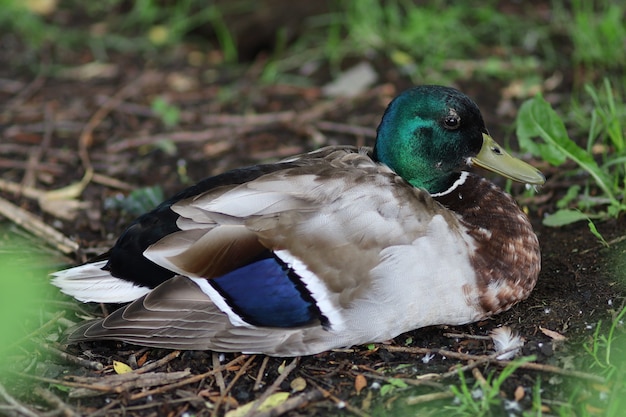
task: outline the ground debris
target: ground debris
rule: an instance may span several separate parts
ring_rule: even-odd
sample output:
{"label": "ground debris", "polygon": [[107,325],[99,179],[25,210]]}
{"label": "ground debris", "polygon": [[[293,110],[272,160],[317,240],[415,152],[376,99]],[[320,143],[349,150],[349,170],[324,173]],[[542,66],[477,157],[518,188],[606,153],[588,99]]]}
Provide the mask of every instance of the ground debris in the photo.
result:
{"label": "ground debris", "polygon": [[[191,375],[191,371],[164,372],[152,372],[140,374],[136,373],[130,373],[110,375],[99,377],[73,377],[69,380],[86,386],[79,388],[72,388],[69,393],[69,398],[78,398],[91,397],[95,395],[102,395],[108,393],[120,393],[142,388],[151,388],[173,383],[181,380]],[[94,389],[88,387],[94,385]]]}

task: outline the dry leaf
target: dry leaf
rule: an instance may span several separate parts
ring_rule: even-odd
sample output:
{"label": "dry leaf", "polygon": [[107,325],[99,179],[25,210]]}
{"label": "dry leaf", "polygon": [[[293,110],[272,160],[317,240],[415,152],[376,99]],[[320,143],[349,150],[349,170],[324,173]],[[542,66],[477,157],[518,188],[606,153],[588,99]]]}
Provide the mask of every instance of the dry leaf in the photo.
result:
{"label": "dry leaf", "polygon": [[278,374],[281,375],[282,375],[286,367],[286,361],[283,361],[279,366],[277,370]]}
{"label": "dry leaf", "polygon": [[58,200],[54,199],[40,198],[38,201],[40,208],[47,213],[57,218],[65,220],[75,220],[79,210],[85,209],[89,207],[91,203],[75,200]]}
{"label": "dry leaf", "polygon": [[363,374],[358,374],[355,379],[355,380],[354,384],[357,395],[360,395],[360,393],[367,385],[367,381]]}
{"label": "dry leaf", "polygon": [[586,411],[590,414],[595,415],[600,415],[605,414],[605,409],[593,406],[594,405],[586,404],[585,407]]}
{"label": "dry leaf", "polygon": [[290,382],[290,386],[293,391],[294,392],[298,392],[302,391],[307,387],[307,383],[305,379],[301,377],[297,377]]}
{"label": "dry leaf", "polygon": [[58,189],[46,192],[40,195],[38,199],[38,203],[43,210],[58,218],[66,220],[72,220],[76,217],[77,210],[85,208],[89,206],[88,202],[77,201],[77,199],[82,193],[85,188],[90,182],[93,176],[93,170],[88,170],[80,181]]}
{"label": "dry leaf", "polygon": [[132,372],[132,368],[128,365],[122,362],[117,361],[113,361],[113,367],[115,372],[120,375]]}
{"label": "dry leaf", "polygon": [[149,352],[144,353],[137,361],[137,365],[140,367],[142,367],[144,365],[148,358]]}
{"label": "dry leaf", "polygon": [[556,341],[565,341],[567,338],[561,334],[555,331],[548,329],[544,328],[540,326],[539,328],[542,333],[547,336]]}
{"label": "dry leaf", "polygon": [[68,79],[86,81],[94,79],[110,79],[119,75],[119,66],[116,64],[97,62],[91,62],[82,65],[65,69],[59,72],[59,76]]}
{"label": "dry leaf", "polygon": [[25,3],[26,8],[31,12],[39,15],[46,16],[54,12],[57,8],[58,0],[27,0]]}
{"label": "dry leaf", "polygon": [[361,409],[366,412],[370,411],[372,400],[373,395],[371,390],[367,392],[366,396],[363,400],[361,405]]}
{"label": "dry leaf", "polygon": [[[289,397],[289,393],[284,392],[281,392],[270,395],[256,410],[257,414],[258,413],[269,410],[278,406],[286,401]],[[234,410],[229,411],[225,415],[225,417],[242,417],[248,414],[249,410],[252,408],[256,401],[252,401]]]}
{"label": "dry leaf", "polygon": [[240,406],[239,405],[238,401],[233,397],[229,395],[225,397],[219,394],[214,394],[216,395],[204,396],[204,397],[208,399],[211,403],[215,404],[216,403],[220,403],[224,406],[226,406],[231,409],[235,409]]}

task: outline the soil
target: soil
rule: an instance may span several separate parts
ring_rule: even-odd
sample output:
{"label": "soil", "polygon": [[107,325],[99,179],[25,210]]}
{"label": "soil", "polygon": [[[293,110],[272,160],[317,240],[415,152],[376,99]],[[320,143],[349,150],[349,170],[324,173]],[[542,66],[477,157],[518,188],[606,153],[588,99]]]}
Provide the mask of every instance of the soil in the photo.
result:
{"label": "soil", "polygon": [[[200,179],[236,167],[270,161],[330,144],[371,145],[376,125],[388,100],[409,83],[387,68],[393,83],[379,84],[351,99],[326,99],[318,87],[258,86],[254,66],[246,74],[184,65],[149,67],[121,57],[112,59],[110,71],[85,80],[72,73],[63,78],[30,77],[6,73],[0,87],[1,119],[0,178],[21,188],[16,194],[3,184],[1,196],[38,217],[79,244],[79,249],[48,267],[49,271],[84,261],[106,250],[134,216],[110,204],[134,189],[159,185],[166,196]],[[584,178],[567,179],[540,161],[529,161],[543,170],[549,181],[536,195],[514,185],[511,191],[528,210],[542,246],[542,269],[538,285],[528,300],[489,320],[465,326],[420,329],[397,337],[388,344],[356,347],[297,359],[292,370],[288,359],[192,351],[173,357],[170,352],[111,342],[56,347],[54,341],[65,329],[62,321],[56,322],[40,336],[46,341],[25,348],[25,357],[15,363],[16,382],[6,386],[14,397],[38,411],[62,410],[79,415],[219,415],[273,391],[292,392],[299,403],[286,413],[291,416],[347,414],[395,415],[413,407],[410,399],[422,394],[442,392],[447,384],[458,384],[458,374],[424,383],[416,376],[447,373],[456,365],[468,365],[472,355],[490,355],[494,346],[486,336],[496,327],[508,325],[525,338],[524,355],[536,355],[536,363],[566,370],[588,371],[592,362],[580,346],[590,341],[597,326],[610,320],[624,302],[624,271],[616,265],[615,257],[626,250],[621,238],[626,225],[624,217],[599,223],[597,228],[612,246],[607,250],[582,222],[558,229],[541,226],[541,220],[573,181],[582,182]],[[518,401],[521,410],[530,409],[537,380],[554,401],[572,402],[572,384],[601,407],[601,390],[588,380],[546,369],[521,368],[499,389],[505,398]],[[77,198],[88,206],[79,209],[73,219],[63,219],[46,211],[24,191],[29,187],[48,192],[81,181],[89,164],[96,174]],[[117,390],[112,384],[115,360],[139,369],[161,359],[164,364],[150,372],[162,379],[181,371],[180,386],[169,382]],[[494,138],[506,136],[513,117],[494,115],[505,99],[499,89],[475,84],[463,85],[480,105]],[[106,314],[112,306],[78,306],[49,287],[47,311],[65,311],[65,318],[77,322],[86,314]],[[182,111],[176,127],[167,127],[150,105],[159,96]],[[488,375],[502,366],[491,358],[466,374],[470,382]],[[432,412],[453,403],[448,397],[425,405]],[[104,365],[103,369],[91,370],[76,357]],[[41,240],[28,238],[41,252],[51,252]],[[23,232],[9,223],[5,240]],[[495,409],[493,415],[520,414],[514,410]],[[52,400],[33,387],[43,388],[60,402]],[[419,385],[403,389],[397,381]],[[57,349],[65,350],[71,357],[62,357]],[[455,358],[444,352],[456,352],[462,356]],[[431,361],[424,360],[429,352],[434,354]]]}

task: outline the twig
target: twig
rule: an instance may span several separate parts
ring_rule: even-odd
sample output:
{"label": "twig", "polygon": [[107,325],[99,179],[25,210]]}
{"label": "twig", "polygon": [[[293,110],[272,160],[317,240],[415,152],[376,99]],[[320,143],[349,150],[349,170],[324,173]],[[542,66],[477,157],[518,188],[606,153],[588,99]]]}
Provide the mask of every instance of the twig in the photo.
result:
{"label": "twig", "polygon": [[160,387],[156,389],[144,391],[130,396],[128,400],[135,400],[147,397],[153,395],[161,394],[170,390],[176,388],[197,382],[216,374],[226,369],[243,361],[248,356],[242,355],[236,358],[225,365],[221,365],[217,368],[202,374],[199,374],[178,382]]}
{"label": "twig", "polygon": [[41,343],[40,347],[62,359],[67,362],[93,370],[100,371],[104,369],[104,365],[102,363],[85,359],[69,354],[54,347],[46,343]]}
{"label": "twig", "polygon": [[142,87],[149,75],[154,75],[151,73],[144,73],[139,77],[131,81],[119,90],[99,108],[92,116],[84,127],[79,138],[79,148],[78,150],[81,161],[86,171],[91,171],[93,170],[89,156],[88,151],[93,142],[93,132],[106,116],[113,110],[126,98],[136,94],[138,90]]}
{"label": "twig", "polygon": [[440,383],[434,381],[434,375],[438,376],[441,374],[427,374],[431,377],[421,379],[393,377],[387,376],[372,372],[367,372],[362,374],[367,378],[371,378],[388,382],[390,378],[392,378],[397,380],[401,380],[408,385],[419,386],[426,386],[441,390],[445,390],[445,386]]}
{"label": "twig", "polygon": [[54,122],[52,119],[52,113],[51,106],[48,102],[44,108],[45,128],[43,138],[41,144],[29,153],[28,160],[22,181],[22,186],[34,186],[36,179],[36,173],[43,154],[48,149],[52,136],[54,126]]}
{"label": "twig", "polygon": [[298,118],[298,112],[291,110],[286,111],[274,112],[267,113],[240,115],[234,114],[226,114],[206,115],[201,118],[202,124],[209,126],[238,126],[267,125],[290,122]]}
{"label": "twig", "polygon": [[370,417],[370,415],[362,410],[353,406],[348,402],[340,399],[331,393],[314,382],[310,381],[323,395],[324,398],[329,398],[339,406],[360,417]]}
{"label": "twig", "polygon": [[220,354],[216,352],[212,352],[212,358],[213,368],[217,370],[215,374],[215,381],[220,390],[220,394],[223,396],[226,388],[223,375],[222,374],[222,369],[218,369],[220,368],[220,362],[219,358]]}
{"label": "twig", "polygon": [[455,396],[450,390],[445,392],[441,392],[408,397],[405,401],[407,405],[412,405],[423,404],[423,403],[452,398]]}
{"label": "twig", "polygon": [[158,368],[166,364],[180,356],[181,352],[177,350],[170,353],[164,357],[154,362],[147,364],[144,366],[133,371],[133,373],[137,373],[139,374],[148,372]]}
{"label": "twig", "polygon": [[[152,387],[158,387],[178,382],[187,377],[191,374],[189,370],[184,371],[164,372],[152,372],[143,374],[139,374],[130,372],[123,374],[114,374],[101,377],[93,377],[81,378],[84,382],[93,381],[101,385],[105,385],[109,387],[109,392],[119,393],[127,393],[133,389],[146,389]],[[70,397],[75,398],[91,397],[98,394],[100,390],[94,390],[89,387],[81,387],[81,389],[77,389],[70,392]]]}
{"label": "twig", "polygon": [[23,196],[30,199],[37,200],[43,196],[46,192],[36,188],[27,186],[23,186],[19,184],[4,180],[0,178],[0,190],[11,193],[17,195]]}
{"label": "twig", "polygon": [[376,137],[376,130],[372,128],[368,127],[358,126],[328,121],[319,121],[314,124],[320,130],[333,132],[338,133],[343,133],[352,135],[357,136],[361,136],[366,137],[371,139]]}
{"label": "twig", "polygon": [[253,391],[258,391],[261,387],[263,383],[263,381],[265,370],[269,361],[269,357],[265,356],[258,371],[254,386],[253,387]]}
{"label": "twig", "polygon": [[67,417],[71,417],[80,416],[71,406],[60,399],[60,398],[49,391],[38,386],[34,388],[34,393],[41,398],[47,403],[52,406],[55,407],[57,412]]}
{"label": "twig", "polygon": [[214,404],[214,408],[211,416],[217,416],[217,414],[223,401],[231,390],[237,381],[245,372],[251,363],[256,359],[256,355],[252,355],[242,366],[237,372],[232,380],[222,393]]}
{"label": "twig", "polygon": [[[417,378],[423,378],[427,380],[436,379],[443,379],[454,376],[458,375],[459,372],[464,372],[470,370],[474,373],[477,367],[492,362],[502,355],[511,352],[515,351],[519,349],[518,347],[511,347],[511,348],[499,351],[494,353],[490,355],[482,356],[482,359],[477,360],[475,359],[470,359],[468,364],[464,366],[457,367],[447,372],[439,374],[432,374],[424,375]],[[485,380],[482,375],[478,376],[474,374],[475,379],[481,379]]]}
{"label": "twig", "polygon": [[0,398],[4,400],[9,406],[0,408],[0,410],[6,411],[13,410],[18,414],[15,415],[30,417],[40,417],[40,415],[34,412],[21,404],[10,395],[8,393],[3,386],[0,382]]}
{"label": "twig", "polygon": [[92,178],[92,182],[100,184],[111,188],[129,191],[133,190],[135,187],[127,183],[117,179],[106,176],[102,174],[94,173]]}
{"label": "twig", "polygon": [[290,398],[281,404],[269,410],[257,413],[254,417],[278,417],[290,411],[301,407],[309,403],[318,401],[324,397],[323,393],[319,390],[316,389]]}
{"label": "twig", "polygon": [[6,106],[2,113],[10,112],[14,107],[18,107],[31,96],[39,90],[44,84],[46,80],[44,75],[43,67],[42,70],[31,83],[30,83],[8,102]]}
{"label": "twig", "polygon": [[[477,367],[473,367],[472,370],[472,374],[474,377],[483,388],[489,387],[489,384],[485,378]],[[474,361],[470,361],[468,365],[472,366]]]}
{"label": "twig", "polygon": [[476,340],[485,340],[489,341],[493,339],[489,336],[477,335],[466,333],[443,333],[444,338],[445,337],[452,338],[460,338]]}
{"label": "twig", "polygon": [[[109,411],[121,403],[121,400],[113,400],[109,403],[108,403],[101,408],[94,412],[88,415],[88,417],[95,417],[101,415],[109,415]],[[123,413],[119,413],[119,414],[124,415]]]}
{"label": "twig", "polygon": [[[606,243],[610,246],[621,242],[625,240],[626,240],[626,235],[623,235],[609,241]],[[597,250],[605,248],[605,246],[603,245],[597,245],[597,246],[585,249],[585,250],[579,252],[580,255],[585,254],[591,251]]]}
{"label": "twig", "polygon": [[95,391],[110,392],[115,392],[117,391],[110,386],[106,385],[89,383],[79,382],[75,382],[55,379],[51,378],[41,377],[34,375],[18,372],[9,371],[9,373],[21,378],[33,380],[50,384],[54,384],[68,387],[73,388],[84,388]]}
{"label": "twig", "polygon": [[79,250],[79,245],[55,229],[49,226],[36,216],[0,197],[0,215],[5,217],[17,225],[22,227],[34,235],[43,239],[50,245],[54,247],[64,254],[69,254]]}
{"label": "twig", "polygon": [[[37,376],[21,372],[7,371],[11,374],[21,378],[78,389],[70,393],[70,397],[85,397],[97,395],[99,393],[124,393],[132,389],[161,386],[157,389],[146,391],[136,394],[132,397],[141,398],[151,395],[156,392],[159,393],[165,392],[171,388],[184,385],[193,382],[191,379],[197,379],[198,375],[184,380],[180,379],[187,377],[190,373],[189,369],[184,371],[168,372],[154,372],[143,374],[129,373],[123,374],[119,374],[97,377],[85,377],[73,376],[74,381],[62,380]],[[175,383],[170,382],[178,379],[179,381]]]}
{"label": "twig", "polygon": [[287,377],[296,367],[300,358],[296,357],[283,369],[283,371],[276,379],[263,393],[253,404],[249,411],[243,417],[250,417],[254,416],[256,411],[260,405],[276,391],[280,386],[280,385]]}
{"label": "twig", "polygon": [[[463,360],[472,360],[481,361],[491,356],[474,355],[438,349],[434,349],[414,347],[408,347],[380,345],[380,347],[392,352],[397,352],[419,354],[438,354],[447,357]],[[561,375],[590,381],[598,383],[604,383],[605,379],[599,376],[587,373],[559,368],[555,366],[530,362],[519,364],[519,368],[539,371],[549,373],[553,373]],[[488,362],[501,367],[509,365],[512,361],[506,360],[488,359]],[[503,352],[497,352],[499,357]]]}
{"label": "twig", "polygon": [[204,143],[217,140],[222,140],[225,138],[230,138],[244,134],[255,130],[255,126],[234,126],[232,127],[223,127],[211,128],[200,131],[185,131],[137,137],[128,139],[107,145],[107,152],[114,153],[118,153],[126,150],[148,145],[167,140],[176,143]]}

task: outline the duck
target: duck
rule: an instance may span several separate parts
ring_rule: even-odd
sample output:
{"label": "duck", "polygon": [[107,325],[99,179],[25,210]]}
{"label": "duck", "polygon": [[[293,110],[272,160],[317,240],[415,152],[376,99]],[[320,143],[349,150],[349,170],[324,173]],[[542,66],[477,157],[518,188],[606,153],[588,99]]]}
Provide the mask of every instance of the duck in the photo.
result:
{"label": "duck", "polygon": [[317,354],[329,350],[391,340],[401,334],[428,326],[459,325],[479,321],[504,311],[528,297],[538,279],[541,261],[539,242],[528,218],[511,196],[482,175],[469,171],[474,165],[530,186],[541,186],[546,178],[533,166],[511,155],[489,135],[479,108],[468,96],[451,87],[424,84],[404,91],[391,101],[381,119],[373,147],[329,146],[272,163],[231,170],[206,179],[182,191],[133,221],[110,250],[85,264],[51,274],[53,283],[64,293],[82,302],[124,304],[106,317],[80,323],[67,334],[67,343],[102,340],[113,340],[155,348],[245,353],[284,357]]}

